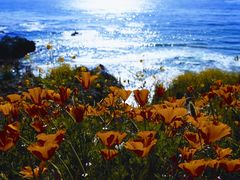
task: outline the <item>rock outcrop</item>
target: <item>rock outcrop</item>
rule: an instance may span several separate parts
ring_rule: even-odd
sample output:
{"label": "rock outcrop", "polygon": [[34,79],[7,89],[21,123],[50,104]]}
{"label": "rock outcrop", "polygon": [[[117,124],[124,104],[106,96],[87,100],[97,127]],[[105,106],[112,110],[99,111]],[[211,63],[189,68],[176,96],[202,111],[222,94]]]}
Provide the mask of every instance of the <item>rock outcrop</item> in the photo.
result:
{"label": "rock outcrop", "polygon": [[24,38],[16,36],[17,37],[4,36],[0,41],[0,64],[10,64],[19,59],[24,57],[27,53],[35,51],[36,48],[35,43],[35,42],[27,40],[28,39]]}

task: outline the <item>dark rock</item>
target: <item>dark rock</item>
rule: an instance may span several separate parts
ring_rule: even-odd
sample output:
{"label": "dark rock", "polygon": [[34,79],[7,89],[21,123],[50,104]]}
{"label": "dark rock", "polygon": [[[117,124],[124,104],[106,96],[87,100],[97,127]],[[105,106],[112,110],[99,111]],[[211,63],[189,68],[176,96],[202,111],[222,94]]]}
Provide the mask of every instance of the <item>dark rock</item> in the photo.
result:
{"label": "dark rock", "polygon": [[27,40],[27,39],[16,36],[17,37],[4,36],[0,41],[0,64],[7,64],[12,62],[13,61],[24,57],[27,53],[35,51],[36,47],[34,42],[32,41]]}
{"label": "dark rock", "polygon": [[236,61],[239,61],[240,59],[240,55],[238,55],[234,57],[235,62]]}
{"label": "dark rock", "polygon": [[75,32],[72,33],[71,36],[75,36],[79,34],[76,30]]}

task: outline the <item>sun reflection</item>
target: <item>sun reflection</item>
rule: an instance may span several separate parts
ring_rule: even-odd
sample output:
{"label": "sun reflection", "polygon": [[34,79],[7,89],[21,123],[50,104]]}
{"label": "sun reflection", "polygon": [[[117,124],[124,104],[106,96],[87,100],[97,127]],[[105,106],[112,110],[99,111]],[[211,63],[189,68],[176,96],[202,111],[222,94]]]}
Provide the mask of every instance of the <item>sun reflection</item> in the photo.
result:
{"label": "sun reflection", "polygon": [[90,12],[97,13],[118,13],[135,12],[139,12],[148,8],[146,5],[149,5],[149,1],[147,4],[147,0],[74,0],[68,3],[70,3],[70,8],[77,9]]}

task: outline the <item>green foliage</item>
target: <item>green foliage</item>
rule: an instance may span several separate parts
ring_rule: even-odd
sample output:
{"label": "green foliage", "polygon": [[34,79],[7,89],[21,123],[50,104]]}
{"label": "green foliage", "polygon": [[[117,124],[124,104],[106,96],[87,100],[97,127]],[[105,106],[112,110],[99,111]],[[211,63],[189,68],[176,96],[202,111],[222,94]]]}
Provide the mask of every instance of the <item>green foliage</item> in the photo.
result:
{"label": "green foliage", "polygon": [[179,76],[173,80],[170,86],[167,90],[166,94],[169,96],[174,96],[178,98],[179,98],[183,97],[186,93],[188,87],[192,86],[195,95],[197,95],[200,93],[204,93],[209,91],[212,84],[213,85],[217,80],[221,80],[223,84],[233,84],[240,83],[240,74],[238,73],[232,72],[228,72],[216,69],[210,69],[197,73],[191,72],[187,72],[184,74]]}
{"label": "green foliage", "polygon": [[[197,93],[207,92],[215,81],[221,79],[223,83],[237,83],[239,76],[234,73],[228,73],[217,70],[208,70],[199,74],[193,73],[187,73],[177,78],[167,92],[163,94],[163,89],[159,89],[158,94],[162,95],[161,102],[155,106],[148,104],[142,107],[132,107],[121,100],[121,94],[119,89],[110,91],[109,86],[121,86],[115,78],[107,73],[102,66],[89,70],[85,67],[72,68],[68,65],[64,64],[59,67],[55,68],[44,77],[36,77],[29,74],[24,77],[22,90],[28,87],[39,86],[54,90],[56,94],[59,93],[59,86],[64,86],[70,88],[71,92],[65,102],[60,103],[54,98],[57,96],[42,97],[36,91],[33,95],[36,99],[43,98],[33,111],[40,113],[36,116],[31,116],[23,105],[37,105],[22,97],[21,102],[15,104],[19,109],[20,136],[15,146],[7,152],[0,152],[0,179],[22,179],[19,173],[24,166],[38,167],[41,161],[28,151],[27,147],[36,141],[37,132],[30,125],[37,120],[43,121],[46,126],[44,133],[52,134],[59,130],[66,130],[64,139],[55,153],[47,162],[47,171],[38,179],[127,179],[187,179],[194,178],[179,168],[179,164],[185,162],[178,149],[191,146],[184,136],[185,131],[204,135],[201,128],[204,127],[205,131],[209,130],[204,120],[201,125],[195,118],[206,116],[210,118],[214,117],[214,123],[221,122],[232,130],[229,136],[212,143],[201,144],[201,148],[193,156],[193,160],[200,159],[207,160],[217,158],[214,147],[218,145],[223,148],[229,148],[233,149],[231,159],[236,159],[240,157],[239,144],[240,131],[239,90],[235,87],[229,87],[221,86],[221,91],[215,91],[215,96],[208,99],[208,105],[197,107],[197,103],[202,97],[198,97],[189,103],[192,118],[192,122],[188,121],[189,115],[185,106],[180,107],[186,111],[185,115],[177,114],[171,115],[173,107],[162,102],[168,98],[168,94],[180,96],[186,92],[187,87],[191,85]],[[152,142],[151,138],[156,138],[156,143],[145,157],[136,153],[143,152],[141,148],[130,151],[125,147],[127,140],[138,140],[137,133],[145,130],[156,132],[156,137],[152,135],[147,137],[147,143]],[[96,134],[100,131],[113,131],[123,132],[127,134],[122,143],[107,148]],[[235,179],[239,178],[239,173],[226,173],[223,169],[217,168],[212,170],[206,169],[199,179],[214,179],[218,177]],[[75,76],[80,75],[82,71],[88,71],[99,77],[92,83],[89,89],[85,90]],[[105,160],[99,150],[108,148],[118,150],[119,154],[111,160]],[[84,115],[79,123],[74,118],[71,109],[80,104],[84,105]],[[4,115],[1,109],[0,114],[0,129],[2,130],[5,125],[11,122],[9,117]],[[221,92],[225,89],[229,94],[227,100]],[[215,137],[222,133],[217,130],[211,132]],[[168,114],[161,114],[165,109],[171,109]],[[107,138],[108,142],[114,139],[113,134]],[[92,108],[91,114],[85,113],[89,107]],[[6,98],[1,100],[0,105],[6,103]],[[81,112],[76,111],[77,115],[81,117]],[[195,127],[191,122],[199,123]],[[135,117],[140,115],[144,120]],[[46,107],[46,113],[41,113]]]}

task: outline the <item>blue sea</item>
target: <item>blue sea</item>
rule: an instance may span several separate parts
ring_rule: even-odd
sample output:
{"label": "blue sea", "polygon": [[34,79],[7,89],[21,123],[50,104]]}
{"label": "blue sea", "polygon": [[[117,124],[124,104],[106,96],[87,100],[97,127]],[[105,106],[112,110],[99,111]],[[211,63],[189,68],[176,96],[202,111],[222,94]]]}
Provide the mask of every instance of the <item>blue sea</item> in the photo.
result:
{"label": "blue sea", "polygon": [[[63,56],[65,61],[73,66],[78,65],[85,65],[91,68],[99,64],[103,64],[109,72],[119,78],[127,88],[138,88],[143,85],[151,89],[154,83],[161,82],[168,85],[174,77],[187,71],[192,71],[197,72],[209,68],[217,68],[229,71],[240,71],[240,62],[235,57],[240,55],[240,0],[126,0],[14,0],[0,0],[0,37],[5,35],[16,36],[14,35],[22,36],[35,41],[37,45],[37,51],[31,54],[31,63],[36,67],[41,67],[46,71],[50,68],[59,65],[57,61],[58,57]],[[45,48],[48,43],[53,44],[53,49],[49,51]]]}

